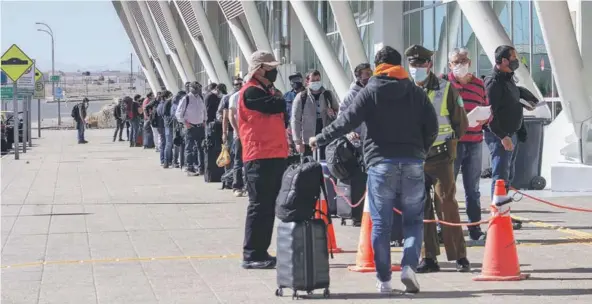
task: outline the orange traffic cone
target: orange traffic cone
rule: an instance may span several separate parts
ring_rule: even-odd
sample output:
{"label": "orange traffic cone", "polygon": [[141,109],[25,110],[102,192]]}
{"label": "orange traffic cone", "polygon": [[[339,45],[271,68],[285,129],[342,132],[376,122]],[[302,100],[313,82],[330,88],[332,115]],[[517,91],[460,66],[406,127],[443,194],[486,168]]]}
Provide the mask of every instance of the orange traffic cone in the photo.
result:
{"label": "orange traffic cone", "polygon": [[[356,257],[356,265],[349,266],[348,269],[355,272],[372,272],[376,271],[374,259],[374,254],[371,241],[372,225],[367,197],[364,206],[360,233],[358,249]],[[398,265],[392,265],[392,271],[398,271],[402,268]]]}
{"label": "orange traffic cone", "polygon": [[481,275],[474,278],[475,281],[516,281],[528,278],[530,274],[522,274],[520,268],[509,209],[507,205],[512,201],[507,195],[504,180],[496,180],[494,195],[492,202],[492,211],[493,217],[488,229]]}
{"label": "orange traffic cone", "polygon": [[320,200],[320,198],[317,202],[316,209],[322,212],[315,212],[315,218],[324,220],[327,227],[327,239],[328,249],[329,253],[340,253],[344,251],[337,246],[336,238],[333,225],[329,220],[328,215],[329,217],[328,205],[326,200]]}

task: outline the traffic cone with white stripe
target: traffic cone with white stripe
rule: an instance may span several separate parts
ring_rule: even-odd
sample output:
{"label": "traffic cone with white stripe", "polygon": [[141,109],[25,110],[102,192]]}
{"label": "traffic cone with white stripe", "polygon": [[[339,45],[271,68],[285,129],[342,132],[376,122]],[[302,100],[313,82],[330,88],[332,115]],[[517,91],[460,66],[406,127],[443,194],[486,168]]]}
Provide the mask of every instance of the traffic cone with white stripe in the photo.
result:
{"label": "traffic cone with white stripe", "polygon": [[507,194],[504,180],[497,180],[495,184],[494,196],[492,200],[492,219],[488,229],[481,275],[474,278],[475,281],[514,281],[523,280],[529,277],[529,274],[522,274],[520,269],[510,213],[510,209],[509,204],[513,201]]}
{"label": "traffic cone with white stripe", "polygon": [[[359,240],[358,249],[356,257],[356,264],[348,267],[349,271],[360,272],[375,272],[376,270],[371,238],[372,230],[372,222],[370,214],[368,197],[366,194],[366,202],[364,205]],[[392,265],[392,270],[397,271],[401,270],[400,265]]]}

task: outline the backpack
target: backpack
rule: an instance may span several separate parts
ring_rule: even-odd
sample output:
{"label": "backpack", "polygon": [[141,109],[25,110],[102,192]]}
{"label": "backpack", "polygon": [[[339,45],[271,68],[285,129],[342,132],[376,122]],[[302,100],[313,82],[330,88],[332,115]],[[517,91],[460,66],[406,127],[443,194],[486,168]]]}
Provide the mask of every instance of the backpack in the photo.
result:
{"label": "backpack", "polygon": [[286,222],[304,221],[312,219],[314,215],[316,202],[320,199],[321,189],[324,196],[327,197],[326,192],[321,164],[313,160],[312,157],[304,157],[300,164],[295,164],[288,167],[283,175],[280,190],[276,200],[276,215],[281,221]]}
{"label": "backpack", "polygon": [[340,180],[348,180],[352,177],[363,171],[364,166],[360,161],[360,154],[346,137],[343,136],[336,139],[326,146],[325,151],[327,167],[331,174],[333,176]]}
{"label": "backpack", "polygon": [[[332,96],[331,91],[327,90],[326,90],[322,92],[324,99],[325,99],[327,108],[332,109]],[[305,107],[305,104],[308,96],[308,92],[306,89],[305,91],[301,92],[305,94],[300,94],[301,110],[303,111]],[[335,119],[334,118],[330,120],[332,121]]]}
{"label": "backpack", "polygon": [[74,105],[71,111],[71,117],[75,119],[76,121],[79,117],[79,104]]}

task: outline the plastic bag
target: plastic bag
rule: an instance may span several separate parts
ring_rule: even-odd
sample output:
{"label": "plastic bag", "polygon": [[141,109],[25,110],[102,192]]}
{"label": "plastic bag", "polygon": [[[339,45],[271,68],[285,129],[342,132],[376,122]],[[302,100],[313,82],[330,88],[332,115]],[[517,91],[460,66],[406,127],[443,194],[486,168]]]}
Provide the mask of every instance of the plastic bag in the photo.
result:
{"label": "plastic bag", "polygon": [[222,149],[216,161],[217,166],[220,167],[224,167],[229,165],[231,161],[230,158],[230,153],[228,148],[226,145],[222,145]]}

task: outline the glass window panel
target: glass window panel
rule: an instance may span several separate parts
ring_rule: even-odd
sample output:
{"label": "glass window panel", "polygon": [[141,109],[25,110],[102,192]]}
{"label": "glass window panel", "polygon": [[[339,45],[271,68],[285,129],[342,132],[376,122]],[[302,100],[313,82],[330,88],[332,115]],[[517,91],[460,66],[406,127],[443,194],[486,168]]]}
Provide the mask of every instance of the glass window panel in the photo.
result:
{"label": "glass window panel", "polygon": [[370,25],[366,25],[359,28],[360,36],[363,42],[364,47],[366,54],[369,59],[369,62],[373,62],[374,56],[374,48],[373,33],[373,29],[374,25],[372,24],[368,24]]}
{"label": "glass window panel", "polygon": [[434,10],[435,9],[432,8],[421,11],[422,15],[422,44],[426,49],[434,50],[435,39],[434,30]]}
{"label": "glass window panel", "polygon": [[533,33],[532,34],[533,39],[532,56],[533,64],[532,62],[531,73],[533,80],[539,89],[543,97],[558,97],[558,93],[554,85],[554,81],[551,67],[540,25],[538,15],[533,5],[532,10]]}
{"label": "glass window panel", "polygon": [[331,6],[329,5],[327,9],[327,15],[326,13],[327,19],[327,33],[338,31],[338,29],[335,22],[334,14],[333,14]]}
{"label": "glass window panel", "polygon": [[368,14],[368,4],[369,2],[365,0],[358,1],[360,4],[360,15],[359,20],[355,20],[357,21],[357,24],[365,23],[369,21]]}
{"label": "glass window panel", "polygon": [[[477,40],[475,35],[469,23],[464,14],[463,13],[462,20],[462,47],[466,48],[469,51],[470,55],[477,54]],[[477,64],[472,64],[469,70],[471,73],[475,73],[477,69]]]}
{"label": "glass window panel", "polygon": [[434,73],[437,75],[447,72],[447,26],[446,9],[446,5],[442,5],[435,7],[435,35],[434,60]]}
{"label": "glass window panel", "polygon": [[407,49],[410,45],[410,22],[411,16],[408,14],[403,16],[404,19],[403,23],[404,21],[404,49]]}
{"label": "glass window panel", "polygon": [[413,13],[409,15],[409,22],[408,26],[409,36],[409,44],[408,46],[416,44],[422,44],[422,13],[423,12],[419,11]]}
{"label": "glass window panel", "polygon": [[530,24],[531,20],[530,15],[530,1],[515,1],[513,4],[513,43],[520,57],[521,62],[530,70]]}
{"label": "glass window panel", "polygon": [[356,21],[356,23],[359,23],[361,10],[360,9],[360,2],[362,1],[357,0],[353,0],[348,2],[352,11],[353,16]]}
{"label": "glass window panel", "polygon": [[511,5],[511,1],[493,1],[493,7],[494,11],[497,15],[499,20],[503,26],[506,32],[510,38],[512,37],[511,26],[511,13],[510,15],[511,9],[510,10]]}
{"label": "glass window panel", "polygon": [[493,66],[490,60],[483,49],[480,43],[478,41],[477,44],[477,52],[475,55],[471,54],[472,64],[473,65],[478,65],[478,68],[475,76],[481,77],[491,75],[493,70]]}

